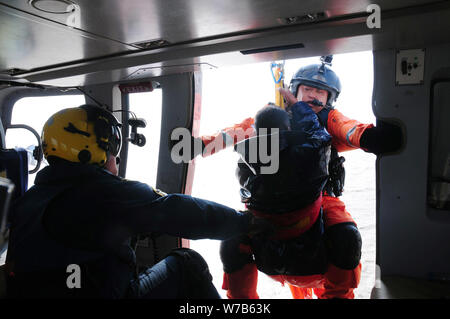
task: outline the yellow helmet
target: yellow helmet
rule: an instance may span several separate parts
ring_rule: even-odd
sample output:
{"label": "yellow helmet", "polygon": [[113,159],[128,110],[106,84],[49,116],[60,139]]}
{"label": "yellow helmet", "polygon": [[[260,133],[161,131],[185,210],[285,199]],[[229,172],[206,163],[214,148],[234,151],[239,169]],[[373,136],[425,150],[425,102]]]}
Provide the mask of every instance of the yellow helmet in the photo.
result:
{"label": "yellow helmet", "polygon": [[53,156],[73,162],[78,162],[86,164],[97,164],[101,166],[105,164],[109,154],[116,156],[119,154],[121,146],[121,125],[113,115],[109,111],[94,105],[83,105],[78,107],[64,109],[51,116],[44,125],[41,138],[42,142],[43,152],[46,159]]}

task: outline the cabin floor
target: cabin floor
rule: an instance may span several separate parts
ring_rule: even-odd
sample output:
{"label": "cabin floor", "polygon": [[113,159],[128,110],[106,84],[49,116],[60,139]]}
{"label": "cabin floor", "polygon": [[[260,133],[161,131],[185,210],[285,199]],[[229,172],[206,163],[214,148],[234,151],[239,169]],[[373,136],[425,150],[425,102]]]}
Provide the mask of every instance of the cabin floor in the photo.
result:
{"label": "cabin floor", "polygon": [[385,276],[377,282],[371,293],[371,299],[450,299],[450,283],[434,281],[430,281],[423,279],[412,278],[399,276]]}

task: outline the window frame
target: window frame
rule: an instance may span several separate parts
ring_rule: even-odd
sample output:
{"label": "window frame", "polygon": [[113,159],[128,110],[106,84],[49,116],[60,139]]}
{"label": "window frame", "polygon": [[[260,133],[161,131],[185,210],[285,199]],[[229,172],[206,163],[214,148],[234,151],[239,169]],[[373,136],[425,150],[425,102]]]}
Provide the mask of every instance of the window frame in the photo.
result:
{"label": "window frame", "polygon": [[[6,148],[6,136],[8,129],[16,125],[28,126],[28,123],[19,123],[13,124],[11,123],[14,106],[21,100],[25,98],[51,97],[64,96],[80,95],[84,97],[84,103],[86,103],[86,95],[77,89],[73,88],[64,89],[58,88],[50,88],[45,90],[33,88],[25,88],[21,87],[19,88],[14,88],[10,89],[10,93],[6,94],[2,101],[3,102],[0,108],[0,117],[4,135],[4,140],[0,140],[1,143],[0,148]],[[37,173],[42,168],[42,164],[28,172],[29,175]],[[40,137],[40,132],[35,131],[35,132],[25,127],[22,129],[27,129],[34,135],[37,133]],[[27,187],[31,187],[31,183],[29,183]]]}

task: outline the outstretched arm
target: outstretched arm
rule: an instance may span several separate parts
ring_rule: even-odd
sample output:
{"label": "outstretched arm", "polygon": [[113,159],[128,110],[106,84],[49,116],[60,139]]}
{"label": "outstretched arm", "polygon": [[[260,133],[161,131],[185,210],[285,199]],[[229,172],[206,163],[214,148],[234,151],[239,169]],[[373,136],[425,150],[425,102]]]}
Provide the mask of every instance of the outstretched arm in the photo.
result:
{"label": "outstretched arm", "polygon": [[254,122],[254,118],[247,118],[240,123],[234,125],[230,127],[225,128],[218,132],[212,135],[206,135],[201,137],[204,147],[203,151],[202,156],[205,157],[209,156],[230,146],[233,146],[237,143],[247,138],[255,136]]}
{"label": "outstretched arm", "polygon": [[203,238],[216,239],[225,239],[248,232],[250,229],[251,216],[237,211],[226,206],[210,201],[180,194],[170,194],[159,198],[147,205],[135,210],[126,216],[125,215],[123,222],[137,233],[142,233],[153,231],[181,237],[189,239],[199,239]]}
{"label": "outstretched arm", "polygon": [[364,124],[344,116],[338,110],[330,110],[328,118],[328,131],[333,137],[333,144],[339,152],[360,148],[367,152],[377,155],[398,151],[402,145],[403,135],[401,128],[394,124],[378,120],[376,127],[372,124]]}
{"label": "outstretched arm", "polygon": [[198,239],[205,238],[221,240],[246,233],[251,233],[265,230],[266,225],[249,214],[242,213],[231,208],[214,202],[181,194],[171,194],[167,195],[154,191],[147,184],[131,181],[117,181],[113,184],[102,183],[104,194],[110,194],[99,199],[93,192],[88,192],[88,196],[83,196],[87,191],[75,190],[70,194],[71,201],[67,200],[67,196],[62,196],[53,201],[47,210],[43,219],[44,226],[53,238],[79,246],[86,247],[114,247],[121,244],[132,236],[143,233],[156,232],[189,239]]}
{"label": "outstretched arm", "polygon": [[[200,154],[204,157],[212,155],[228,147],[233,146],[237,143],[247,138],[255,136],[254,122],[254,118],[247,118],[241,122],[230,127],[225,128],[211,135],[206,135],[199,137],[191,137],[191,159],[195,158],[196,156]],[[177,141],[168,141],[171,149]],[[201,142],[201,148],[195,148],[194,145]]]}

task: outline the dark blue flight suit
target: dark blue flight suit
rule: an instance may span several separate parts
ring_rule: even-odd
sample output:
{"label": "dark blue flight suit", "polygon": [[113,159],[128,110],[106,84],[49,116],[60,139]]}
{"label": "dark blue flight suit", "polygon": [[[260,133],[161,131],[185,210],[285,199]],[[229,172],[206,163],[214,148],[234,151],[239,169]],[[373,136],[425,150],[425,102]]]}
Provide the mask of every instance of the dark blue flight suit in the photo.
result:
{"label": "dark blue flight suit", "polygon": [[[83,297],[117,298],[136,297],[135,290],[130,283],[135,282],[135,254],[129,243],[131,237],[141,233],[157,232],[189,239],[211,238],[221,240],[248,232],[250,216],[216,203],[179,194],[161,195],[147,185],[136,181],[129,181],[113,175],[105,170],[92,165],[85,165],[59,160],[38,173],[33,187],[12,206],[10,238],[7,257],[8,293],[9,297]],[[203,278],[205,288],[199,298],[220,297],[212,284],[207,266],[201,256],[190,250],[182,248],[143,274],[145,297],[154,298],[177,298],[190,297],[188,288],[180,286],[180,280],[201,286]],[[67,266],[72,264],[80,265],[81,271],[81,288],[68,289],[66,281],[68,277]],[[198,283],[192,283],[194,276],[185,272],[196,265],[187,267],[183,261],[195,259],[206,269],[192,270],[198,278]]]}

